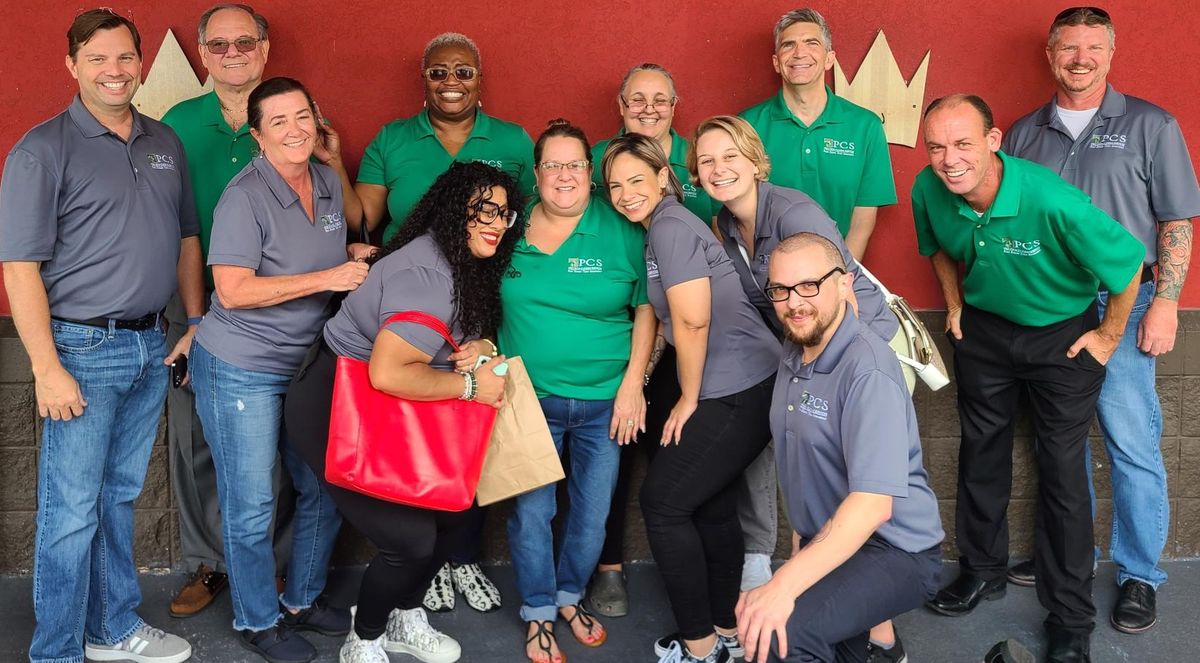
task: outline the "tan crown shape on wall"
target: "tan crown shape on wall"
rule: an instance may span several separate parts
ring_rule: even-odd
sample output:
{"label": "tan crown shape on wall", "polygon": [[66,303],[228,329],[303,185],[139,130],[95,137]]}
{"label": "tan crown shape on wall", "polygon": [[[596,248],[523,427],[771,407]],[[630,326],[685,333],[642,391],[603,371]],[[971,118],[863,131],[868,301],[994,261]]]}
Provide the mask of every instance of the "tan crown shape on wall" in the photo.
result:
{"label": "tan crown shape on wall", "polygon": [[144,83],[140,86],[134,97],[133,102],[139,112],[158,120],[173,106],[179,102],[202,94],[212,89],[213,85],[211,75],[202,86],[172,31],[168,28],[158,51],[151,69],[146,75]]}
{"label": "tan crown shape on wall", "polygon": [[885,35],[881,29],[860,66],[853,82],[849,82],[839,63],[835,61],[834,74],[835,92],[840,96],[871,110],[881,117],[888,143],[915,147],[924,101],[924,90],[931,51],[927,51],[911,81],[906,82],[893,55]]}

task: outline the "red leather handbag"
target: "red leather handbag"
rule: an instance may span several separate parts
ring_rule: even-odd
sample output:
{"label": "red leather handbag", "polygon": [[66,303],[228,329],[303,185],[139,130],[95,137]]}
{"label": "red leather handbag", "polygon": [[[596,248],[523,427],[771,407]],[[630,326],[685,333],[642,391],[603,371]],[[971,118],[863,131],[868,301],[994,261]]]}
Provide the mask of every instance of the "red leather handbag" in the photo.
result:
{"label": "red leather handbag", "polygon": [[[497,410],[489,405],[455,399],[436,401],[414,401],[390,395],[371,386],[368,362],[339,355],[336,366],[326,461],[326,478],[329,483],[383,500],[433,510],[463,511],[472,505]],[[455,351],[460,350],[443,322],[420,310],[396,313],[384,323],[384,327],[395,322],[416,322],[439,332]]]}

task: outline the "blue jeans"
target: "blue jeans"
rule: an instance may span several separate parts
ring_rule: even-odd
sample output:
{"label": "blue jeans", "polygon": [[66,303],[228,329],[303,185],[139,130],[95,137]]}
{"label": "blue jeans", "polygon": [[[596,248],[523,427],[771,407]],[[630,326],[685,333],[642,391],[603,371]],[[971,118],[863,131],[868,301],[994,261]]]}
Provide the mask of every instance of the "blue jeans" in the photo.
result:
{"label": "blue jeans", "polygon": [[[279,604],[298,609],[308,608],[324,589],[329,560],[342,519],[328,494],[321,487],[315,474],[288,445],[282,430],[283,401],[292,376],[243,369],[220,359],[195,342],[189,359],[197,410],[212,451],[222,515],[224,550],[235,617],[233,627],[238,630],[262,631],[275,625],[280,616]],[[277,457],[281,457],[296,492],[292,545],[285,593],[278,597],[275,590],[275,565],[272,547],[272,519],[275,503],[272,478]]]}
{"label": "blue jeans", "polygon": [[526,621],[555,620],[558,607],[578,604],[598,560],[605,537],[605,525],[616,480],[620,456],[618,444],[608,434],[612,414],[613,400],[582,400],[548,396],[540,402],[560,457],[563,452],[565,435],[570,435],[569,468],[567,472],[569,509],[564,526],[557,566],[554,559],[554,544],[551,522],[556,513],[556,483],[519,496],[507,523],[508,537],[518,590],[522,597],[521,618]]}
{"label": "blue jeans", "polygon": [[132,635],[144,623],[135,611],[142,602],[133,557],[133,503],[141,491],[166,394],[167,378],[165,335],[158,329],[141,331],[106,329],[54,321],[50,324],[60,363],[76,380],[87,404],[82,415],[63,422],[45,418],[39,459],[33,593],[36,624],[28,658],[35,663],[76,663],[84,660],[83,641],[112,645]]}
{"label": "blue jeans", "polygon": [[[1157,588],[1168,578],[1158,563],[1166,542],[1169,514],[1166,473],[1161,453],[1162,414],[1155,380],[1156,359],[1137,349],[1137,330],[1155,294],[1155,283],[1150,281],[1141,285],[1122,340],[1107,364],[1107,375],[1098,401],[1097,412],[1111,466],[1113,505],[1111,555],[1118,568],[1117,583],[1134,578]],[[1102,316],[1107,302],[1107,293],[1099,293],[1099,309]]]}

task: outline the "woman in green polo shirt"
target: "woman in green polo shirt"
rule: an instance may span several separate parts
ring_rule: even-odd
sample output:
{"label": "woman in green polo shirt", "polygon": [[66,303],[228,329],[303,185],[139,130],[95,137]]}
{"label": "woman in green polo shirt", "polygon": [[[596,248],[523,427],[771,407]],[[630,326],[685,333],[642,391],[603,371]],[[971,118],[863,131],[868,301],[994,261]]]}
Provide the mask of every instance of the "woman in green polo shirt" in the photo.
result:
{"label": "woman in green polo shirt", "polygon": [[[532,140],[521,126],[490,117],[481,110],[480,94],[482,73],[479,49],[471,39],[459,33],[442,33],[427,43],[420,66],[424,84],[424,108],[412,117],[396,120],[384,126],[367,148],[360,165],[355,191],[362,202],[363,219],[347,218],[352,233],[360,232],[362,222],[372,232],[386,222],[382,238],[384,244],[393,237],[433,182],[455,162],[480,161],[501,170],[516,180],[523,195],[533,194]],[[500,607],[500,594],[478,565],[485,510],[474,506],[462,523],[447,564],[436,575],[423,604],[431,611],[446,611],[454,608],[456,591],[463,594],[469,606],[484,613]]]}
{"label": "woman in green polo shirt", "polygon": [[557,616],[563,616],[574,637],[586,647],[602,645],[608,632],[579,604],[605,538],[605,525],[619,462],[619,445],[630,443],[644,426],[643,378],[654,335],[654,316],[647,299],[642,230],[623,221],[610,206],[591,196],[589,148],[584,132],[563,120],[554,120],[534,147],[540,201],[532,207],[524,237],[517,242],[508,274],[501,284],[503,317],[498,336],[502,353],[523,357],[559,452],[570,445],[569,502],[557,564],[551,522],[557,509],[554,484],[519,496],[508,524],[509,544],[522,604],[520,615],[528,624],[526,654],[533,663],[563,662],[553,628]]}

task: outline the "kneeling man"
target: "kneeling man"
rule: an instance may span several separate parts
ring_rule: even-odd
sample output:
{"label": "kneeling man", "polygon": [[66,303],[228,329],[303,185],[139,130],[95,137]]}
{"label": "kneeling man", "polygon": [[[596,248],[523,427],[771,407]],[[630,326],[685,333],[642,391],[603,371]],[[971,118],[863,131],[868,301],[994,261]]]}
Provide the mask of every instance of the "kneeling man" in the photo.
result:
{"label": "kneeling man", "polygon": [[[926,602],[938,590],[943,534],[937,504],[924,469],[914,409],[898,362],[888,345],[860,323],[847,301],[853,285],[840,251],[821,235],[801,233],[785,239],[772,254],[766,293],[787,330],[787,340],[773,395],[771,419],[779,481],[787,503],[797,545],[793,555],[767,584],[743,595],[737,607],[739,633],[749,660],[820,661],[867,661],[868,629]],[[772,634],[778,638],[778,651],[769,651]]]}

